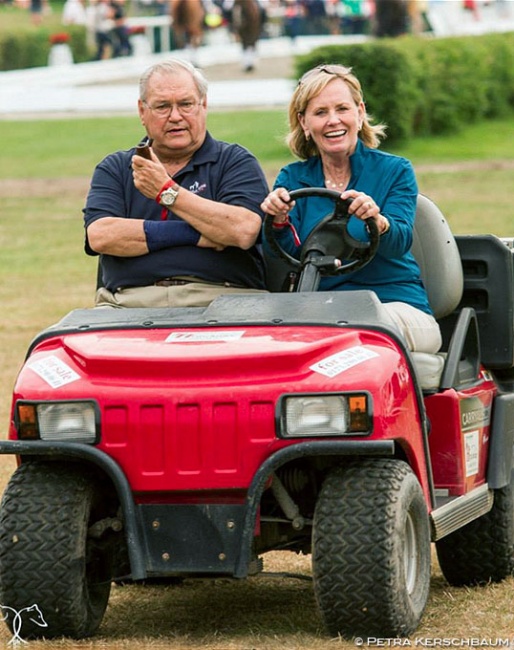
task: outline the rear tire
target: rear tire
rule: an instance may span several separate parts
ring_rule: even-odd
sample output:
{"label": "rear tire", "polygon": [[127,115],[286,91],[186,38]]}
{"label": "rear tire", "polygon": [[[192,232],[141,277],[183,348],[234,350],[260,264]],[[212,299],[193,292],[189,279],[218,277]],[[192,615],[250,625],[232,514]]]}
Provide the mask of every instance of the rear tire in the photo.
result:
{"label": "rear tire", "polygon": [[451,585],[458,586],[485,584],[489,582],[500,582],[514,573],[514,472],[512,472],[510,484],[494,492],[494,503],[490,511],[462,528],[436,542],[436,547],[440,568],[445,578]]}
{"label": "rear tire", "polygon": [[428,515],[421,486],[407,464],[401,461],[383,460],[356,462],[336,470],[328,476],[321,490],[315,510],[313,533],[313,570],[315,595],[326,627],[332,635],[394,638],[411,634],[418,626],[427,602],[430,583],[430,535]]}
{"label": "rear tire", "polygon": [[[88,534],[89,526],[99,519],[101,493],[93,480],[82,470],[72,464],[28,462],[21,465],[13,475],[4,494],[0,508],[0,603],[18,612],[36,603],[48,627],[40,627],[27,617],[22,620],[21,638],[69,636],[75,638],[83,638],[94,634],[101,622],[108,602],[111,587],[109,557]],[[6,621],[12,632],[12,617]]]}

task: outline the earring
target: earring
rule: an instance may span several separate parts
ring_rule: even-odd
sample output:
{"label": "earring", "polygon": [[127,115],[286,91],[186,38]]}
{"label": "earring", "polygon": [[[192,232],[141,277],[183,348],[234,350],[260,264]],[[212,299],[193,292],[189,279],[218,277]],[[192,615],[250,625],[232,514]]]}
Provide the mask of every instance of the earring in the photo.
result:
{"label": "earring", "polygon": [[307,130],[304,134],[307,141],[310,140],[310,136],[311,137],[309,132]]}

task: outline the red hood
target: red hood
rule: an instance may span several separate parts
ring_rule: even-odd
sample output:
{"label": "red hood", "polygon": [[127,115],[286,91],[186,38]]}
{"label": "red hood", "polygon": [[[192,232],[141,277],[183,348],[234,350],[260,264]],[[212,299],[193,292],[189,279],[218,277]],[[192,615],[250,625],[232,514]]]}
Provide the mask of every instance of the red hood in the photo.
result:
{"label": "red hood", "polygon": [[61,337],[47,339],[35,348],[19,378],[19,383],[40,384],[42,374],[38,364],[49,365],[48,358],[58,358],[64,367],[63,372],[68,368],[86,381],[135,386],[139,382],[165,380],[167,384],[177,381],[182,388],[187,384],[234,385],[235,382],[247,385],[259,381],[278,383],[291,379],[298,382],[313,374],[320,380],[335,381],[348,381],[362,375],[363,368],[373,376],[382,374],[384,366],[398,367],[398,349],[388,337],[377,332],[336,327],[294,326],[249,326],[237,327],[131,330],[112,330],[99,332],[66,334]]}

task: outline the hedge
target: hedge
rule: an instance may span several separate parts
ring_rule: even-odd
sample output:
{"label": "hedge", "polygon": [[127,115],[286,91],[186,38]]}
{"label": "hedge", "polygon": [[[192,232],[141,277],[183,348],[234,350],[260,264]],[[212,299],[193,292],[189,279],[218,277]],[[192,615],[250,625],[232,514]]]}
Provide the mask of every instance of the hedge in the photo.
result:
{"label": "hedge", "polygon": [[372,40],[361,44],[323,46],[296,58],[295,67],[298,78],[312,67],[325,63],[339,63],[351,67],[361,83],[368,112],[378,121],[388,124],[388,139],[404,140],[417,135],[428,135],[456,131],[471,122],[505,115],[514,109],[514,32],[445,38],[424,38],[408,36],[395,39]]}
{"label": "hedge", "polygon": [[[56,31],[41,27],[36,31],[26,29],[5,33],[0,33],[0,69],[1,71],[47,66],[51,45],[50,38]],[[69,44],[72,50],[74,62],[83,62],[91,59],[92,55],[87,44],[87,35],[85,27],[75,26],[67,26],[59,29],[59,33],[67,33],[70,38]]]}

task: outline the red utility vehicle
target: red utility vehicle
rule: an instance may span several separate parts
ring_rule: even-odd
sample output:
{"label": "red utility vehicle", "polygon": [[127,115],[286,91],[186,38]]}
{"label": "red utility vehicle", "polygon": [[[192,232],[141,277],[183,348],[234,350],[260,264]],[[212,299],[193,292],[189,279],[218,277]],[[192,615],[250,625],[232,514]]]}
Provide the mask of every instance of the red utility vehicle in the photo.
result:
{"label": "red utility vehicle", "polygon": [[[373,292],[316,292],[321,274],[347,273],[369,262],[379,244],[377,232],[370,225],[370,242],[362,244],[348,236],[346,207],[336,192],[313,188],[292,193],[298,201],[325,193],[336,201],[334,214],[324,219],[304,244],[301,263],[291,259],[273,243],[277,255],[268,259],[271,294],[222,296],[205,309],[79,309],[35,337],[15,385],[8,440],[0,442],[0,453],[17,455],[19,465],[7,486],[0,509],[0,603],[17,611],[36,602],[49,627],[24,621],[22,637],[86,636],[94,634],[102,620],[113,581],[225,576],[240,579],[261,571],[263,554],[273,549],[312,554],[314,591],[326,629],[331,635],[393,637],[411,634],[418,626],[429,595],[431,542],[435,543],[442,571],[451,584],[462,585],[500,580],[512,574],[514,534],[513,477],[514,409],[514,281],[512,241],[490,236],[452,236],[443,215],[429,199],[419,196],[413,251],[419,261],[432,305],[443,329],[444,351],[436,355],[410,353]],[[273,238],[269,219],[266,236]]]}

